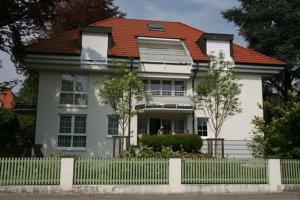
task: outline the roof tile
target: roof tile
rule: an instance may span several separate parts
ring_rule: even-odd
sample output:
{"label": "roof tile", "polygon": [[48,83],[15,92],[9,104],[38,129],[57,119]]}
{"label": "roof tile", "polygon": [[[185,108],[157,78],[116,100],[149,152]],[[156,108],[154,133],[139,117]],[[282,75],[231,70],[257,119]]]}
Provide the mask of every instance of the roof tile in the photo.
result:
{"label": "roof tile", "polygon": [[[196,42],[197,42],[204,32],[195,28],[179,22],[156,21],[164,26],[164,32],[148,31],[148,23],[154,21],[146,20],[116,18],[111,18],[91,24],[91,26],[97,26],[112,27],[113,47],[108,52],[108,56],[125,57],[139,57],[139,52],[136,37],[140,36],[149,37],[171,38],[182,39],[194,60],[203,61],[207,61],[208,59],[207,55],[203,54]],[[72,30],[67,32],[63,35],[52,38],[39,41],[26,47],[26,53],[61,54],[69,54],[80,55],[80,29]],[[252,50],[233,44],[233,60],[238,63],[281,65],[285,63],[275,59],[261,54]]]}

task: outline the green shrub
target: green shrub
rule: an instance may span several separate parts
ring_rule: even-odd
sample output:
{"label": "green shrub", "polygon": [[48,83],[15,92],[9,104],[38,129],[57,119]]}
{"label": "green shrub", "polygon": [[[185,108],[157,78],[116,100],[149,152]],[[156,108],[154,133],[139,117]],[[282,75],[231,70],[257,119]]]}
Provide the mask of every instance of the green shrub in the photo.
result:
{"label": "green shrub", "polygon": [[153,148],[155,152],[156,151],[161,151],[163,147],[170,147],[173,151],[188,152],[197,152],[202,146],[202,139],[198,135],[192,134],[187,135],[185,134],[180,134],[176,135],[164,135],[160,136],[156,135],[144,135],[141,140],[142,144]]}

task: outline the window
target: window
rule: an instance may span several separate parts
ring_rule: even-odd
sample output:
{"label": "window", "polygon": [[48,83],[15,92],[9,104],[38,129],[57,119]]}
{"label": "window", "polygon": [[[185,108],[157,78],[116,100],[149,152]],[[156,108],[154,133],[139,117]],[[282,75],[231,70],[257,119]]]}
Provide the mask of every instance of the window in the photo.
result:
{"label": "window", "polygon": [[174,84],[175,96],[184,96],[184,82],[182,81],[175,81]]}
{"label": "window", "polygon": [[88,79],[87,75],[77,75],[63,74],[62,77],[61,89],[60,96],[60,104],[85,105],[87,105],[88,101]]}
{"label": "window", "polygon": [[197,129],[198,135],[203,136],[207,136],[207,125],[208,119],[206,118],[197,118]]}
{"label": "window", "polygon": [[172,81],[164,81],[166,80],[162,81],[162,95],[165,96],[171,96],[172,94]]}
{"label": "window", "polygon": [[174,132],[177,133],[184,133],[184,120],[174,120]]}
{"label": "window", "polygon": [[161,90],[160,85],[160,80],[151,80],[151,90],[153,95],[160,95],[160,88]]}
{"label": "window", "polygon": [[141,117],[139,117],[138,120],[138,133],[141,133],[146,134],[147,132],[147,118]]}
{"label": "window", "polygon": [[59,129],[58,138],[58,147],[72,147],[77,148],[82,147],[86,147],[86,116],[84,115],[60,115]]}
{"label": "window", "polygon": [[118,135],[118,131],[119,121],[118,117],[114,115],[109,115],[108,118],[108,135],[110,136],[114,135]]}
{"label": "window", "polygon": [[153,31],[164,32],[164,28],[163,25],[156,22],[150,22],[148,25],[148,27],[149,31]]}
{"label": "window", "polygon": [[149,91],[148,90],[149,87],[148,80],[142,80],[143,84],[143,92]]}

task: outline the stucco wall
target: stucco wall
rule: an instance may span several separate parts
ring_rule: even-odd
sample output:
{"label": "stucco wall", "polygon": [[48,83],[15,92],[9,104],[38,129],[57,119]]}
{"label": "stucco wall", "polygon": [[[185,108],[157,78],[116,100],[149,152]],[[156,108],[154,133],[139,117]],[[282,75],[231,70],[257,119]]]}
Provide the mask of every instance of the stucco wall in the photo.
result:
{"label": "stucco wall", "polygon": [[225,60],[232,61],[232,59],[230,55],[230,42],[228,41],[211,40],[207,40],[207,54],[210,54],[217,55],[221,52],[223,52],[225,57],[224,56]]}
{"label": "stucco wall", "polygon": [[[43,153],[48,154],[57,150],[57,137],[59,125],[59,114],[87,114],[87,146],[86,151],[63,151],[67,153],[81,154],[87,156],[111,157],[112,153],[112,138],[107,136],[107,115],[112,114],[112,109],[108,106],[103,104],[99,96],[97,95],[98,89],[105,79],[105,75],[102,73],[92,72],[88,74],[89,80],[89,90],[88,105],[86,108],[74,107],[67,107],[59,105],[59,93],[61,85],[61,74],[64,72],[40,72],[39,91],[36,134],[36,144],[43,144]],[[262,92],[261,75],[251,74],[240,74],[240,81],[242,84],[242,91],[240,95],[241,106],[244,111],[226,121],[219,137],[228,140],[234,140],[241,141],[236,145],[245,146],[247,142],[251,139],[250,134],[253,128],[251,122],[254,116],[263,116],[262,109],[259,109],[258,104],[262,104]],[[137,118],[132,118],[131,127],[132,132],[131,142],[136,145],[137,123]],[[192,116],[190,113],[186,118],[185,128],[192,132]],[[186,81],[187,91],[191,92],[192,82],[191,78]],[[195,111],[195,117],[204,117],[200,111]],[[207,134],[209,138],[214,136],[210,129]],[[201,77],[197,77],[195,86],[201,81]],[[234,149],[233,145],[228,143],[230,149]],[[196,118],[195,119],[195,132],[197,129]],[[250,155],[250,151],[245,153]],[[160,112],[156,113],[160,116]],[[178,66],[181,67],[188,67],[186,66]],[[243,154],[245,150],[243,149]],[[154,115],[155,113],[150,114]]]}
{"label": "stucco wall", "polygon": [[59,93],[61,82],[61,73],[47,72],[40,72],[39,85],[39,95],[38,100],[37,121],[35,144],[43,144],[43,148],[42,150],[45,155],[57,150],[57,137],[59,125],[59,114],[87,114],[86,134],[87,134],[86,144],[87,146],[86,151],[63,151],[67,154],[70,153],[81,154],[87,156],[93,156],[110,157],[112,154],[112,138],[107,136],[107,115],[112,114],[112,109],[108,106],[103,104],[97,94],[99,85],[104,81],[105,76],[102,74],[92,73],[94,74],[88,74],[89,78],[88,104],[87,108],[71,107],[59,106]]}

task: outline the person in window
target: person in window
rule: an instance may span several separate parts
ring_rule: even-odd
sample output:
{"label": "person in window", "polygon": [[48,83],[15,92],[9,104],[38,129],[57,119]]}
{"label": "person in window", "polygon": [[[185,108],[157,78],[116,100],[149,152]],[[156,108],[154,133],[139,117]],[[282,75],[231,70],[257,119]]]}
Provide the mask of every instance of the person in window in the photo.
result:
{"label": "person in window", "polygon": [[160,128],[157,132],[158,135],[163,135],[165,130],[164,131],[164,126],[160,126]]}

